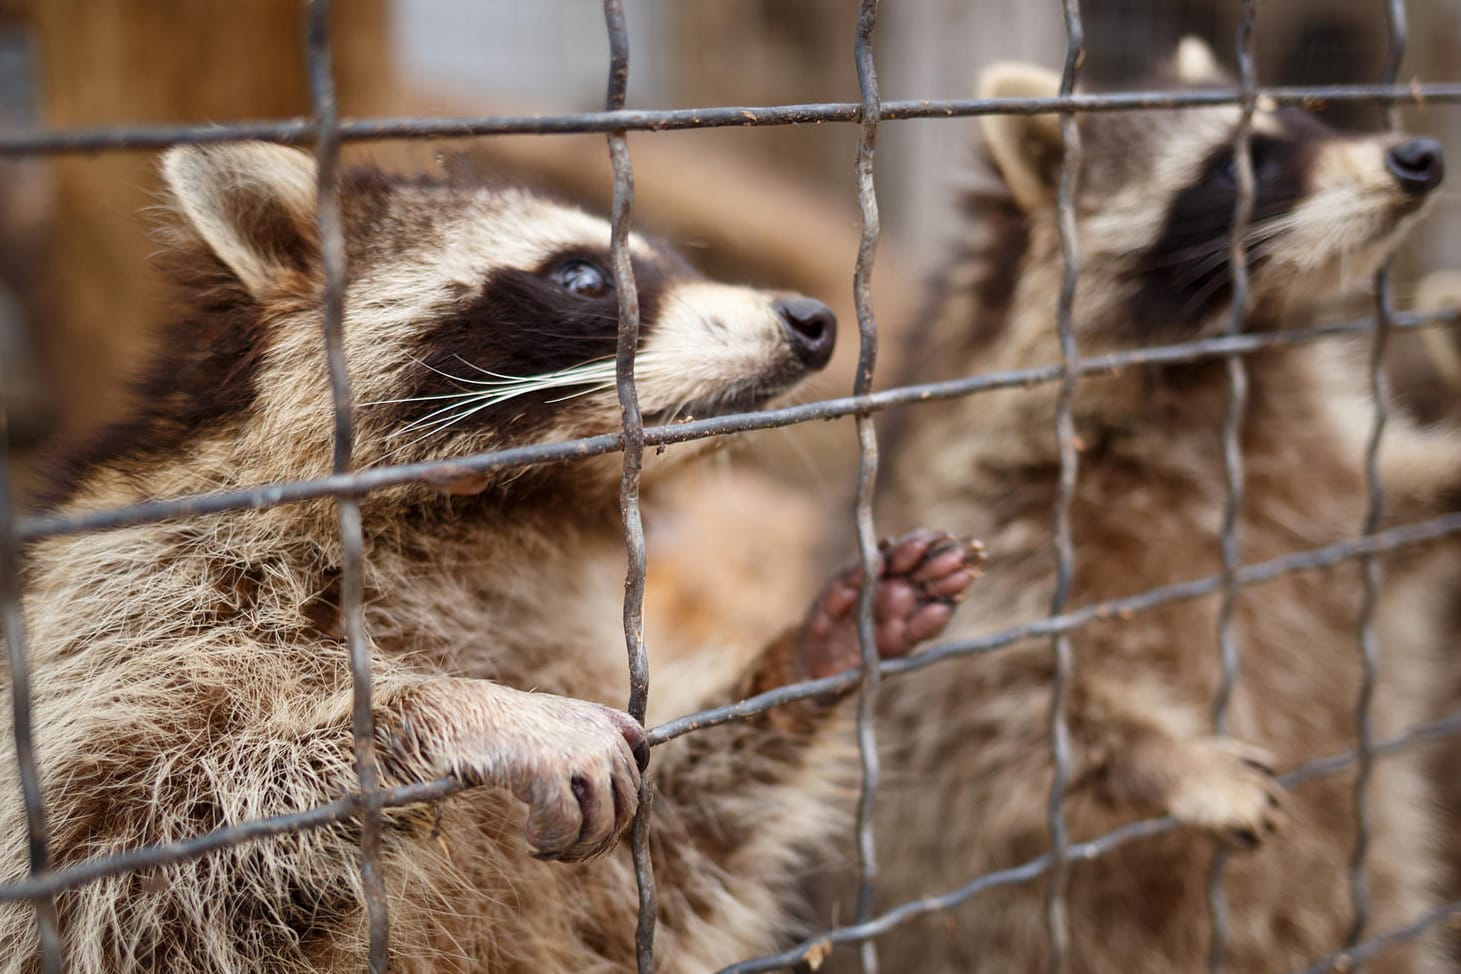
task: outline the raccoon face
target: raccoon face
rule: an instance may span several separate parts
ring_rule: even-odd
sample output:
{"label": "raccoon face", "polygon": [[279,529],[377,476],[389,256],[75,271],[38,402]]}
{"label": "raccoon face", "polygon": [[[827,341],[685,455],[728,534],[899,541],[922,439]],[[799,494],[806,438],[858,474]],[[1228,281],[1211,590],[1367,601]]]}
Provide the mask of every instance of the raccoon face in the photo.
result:
{"label": "raccoon face", "polygon": [[[1232,144],[1241,115],[1235,106],[1208,109],[1088,115],[1080,120],[1082,160],[1076,206],[1082,278],[1075,303],[1082,327],[1120,342],[1183,339],[1225,325],[1232,294],[1230,238],[1237,195],[1237,170]],[[1389,135],[1341,136],[1303,110],[1260,103],[1253,119],[1250,140],[1254,193],[1251,220],[1244,237],[1250,272],[1250,324],[1257,327],[1281,324],[1284,305],[1362,289],[1408,229],[1443,178],[1444,160],[1436,140]],[[1017,118],[987,116],[984,127],[989,152],[1012,197],[1033,223],[1052,228],[1039,239],[1047,250],[1029,259],[1060,265],[1053,227],[1061,146],[1058,121],[1052,116]],[[991,68],[981,83],[982,96],[1054,96],[1058,91],[1059,77],[1029,66],[1007,65]],[[1201,41],[1184,40],[1172,65],[1180,85],[1189,88],[1227,83]]]}
{"label": "raccoon face", "polygon": [[[357,460],[362,465],[451,457],[532,442],[597,434],[618,429],[621,415],[614,382],[619,302],[611,267],[609,223],[523,189],[428,178],[396,179],[371,169],[347,174],[341,188],[348,256],[344,343],[356,402]],[[258,421],[244,427],[264,450],[300,441],[328,445],[330,405],[321,341],[322,279],[315,221],[315,169],[311,156],[262,143],[172,150],[163,171],[185,221],[177,248],[214,271],[188,274],[195,292],[223,288],[256,312],[254,395]],[[635,384],[646,425],[758,408],[828,363],[835,343],[836,319],[824,303],[707,281],[664,245],[631,234],[629,244],[641,314]]]}

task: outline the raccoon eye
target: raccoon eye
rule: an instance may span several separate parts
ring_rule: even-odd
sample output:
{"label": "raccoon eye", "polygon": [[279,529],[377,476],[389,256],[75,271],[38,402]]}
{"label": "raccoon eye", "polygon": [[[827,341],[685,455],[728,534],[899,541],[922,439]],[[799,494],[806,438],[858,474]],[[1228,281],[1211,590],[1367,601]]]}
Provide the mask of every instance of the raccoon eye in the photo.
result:
{"label": "raccoon eye", "polygon": [[[1264,181],[1274,175],[1277,164],[1270,145],[1266,141],[1255,139],[1250,143],[1249,150],[1251,165],[1255,183]],[[1224,160],[1219,171],[1224,181],[1232,185],[1237,184],[1237,157],[1230,153]]]}
{"label": "raccoon eye", "polygon": [[612,287],[607,272],[595,263],[582,259],[571,259],[560,264],[549,274],[549,278],[565,290],[577,296],[591,299],[602,297],[609,293]]}

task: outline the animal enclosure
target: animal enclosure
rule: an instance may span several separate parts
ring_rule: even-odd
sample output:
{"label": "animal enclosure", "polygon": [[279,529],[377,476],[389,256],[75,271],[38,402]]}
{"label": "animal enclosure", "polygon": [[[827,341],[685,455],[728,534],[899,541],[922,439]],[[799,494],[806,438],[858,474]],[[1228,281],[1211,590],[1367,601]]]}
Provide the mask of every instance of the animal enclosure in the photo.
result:
{"label": "animal enclosure", "polygon": [[[1461,713],[1416,724],[1400,736],[1381,738],[1371,728],[1368,710],[1384,652],[1373,625],[1385,555],[1461,533],[1461,513],[1381,530],[1386,491],[1377,462],[1390,412],[1385,353],[1393,336],[1461,325],[1457,308],[1401,308],[1387,270],[1378,275],[1373,313],[1349,322],[1260,333],[1243,331],[1249,260],[1242,245],[1232,247],[1234,313],[1223,336],[1083,357],[1073,328],[1080,257],[1074,234],[1074,181],[1081,151],[1074,115],[1236,104],[1245,116],[1234,144],[1235,159],[1249,160],[1251,118],[1261,97],[1281,105],[1378,107],[1394,118],[1403,105],[1461,103],[1461,83],[1411,79],[1400,71],[1409,36],[1402,0],[1384,2],[1388,52],[1375,83],[1261,87],[1254,68],[1256,2],[1245,0],[1235,21],[1238,86],[1222,90],[1077,93],[1091,50],[1077,0],[1054,4],[1066,32],[1062,93],[1056,98],[883,99],[873,59],[880,4],[862,0],[848,46],[858,81],[856,100],[765,106],[721,105],[645,110],[628,105],[629,29],[622,0],[604,0],[603,12],[611,56],[604,110],[572,114],[453,117],[343,118],[335,98],[329,0],[312,0],[304,39],[313,112],[308,118],[191,126],[111,126],[0,132],[0,157],[61,156],[253,139],[311,147],[318,162],[318,224],[327,281],[321,357],[335,395],[333,476],[176,498],[78,515],[21,515],[12,500],[8,453],[0,451],[0,607],[9,657],[15,740],[29,826],[30,877],[0,886],[0,899],[33,904],[46,971],[65,969],[54,901],[61,892],[106,876],[166,867],[237,844],[348,821],[359,822],[373,972],[388,969],[389,919],[378,859],[382,809],[440,800],[464,788],[455,778],[389,789],[378,784],[363,603],[364,556],[359,496],[381,488],[621,454],[621,501],[627,558],[624,619],[627,710],[642,722],[652,690],[642,617],[647,561],[638,487],[643,456],[664,445],[839,418],[855,420],[859,469],[852,520],[865,577],[876,577],[879,535],[873,512],[880,451],[873,415],[900,406],[916,421],[917,404],[1040,385],[1059,389],[1055,434],[1060,445],[1061,489],[1051,512],[1059,573],[1049,612],[1018,627],[971,640],[946,641],[908,658],[880,662],[874,646],[872,585],[858,603],[864,670],[787,686],[715,710],[683,715],[647,729],[651,745],[764,714],[781,705],[838,690],[855,690],[861,778],[856,836],[860,873],[856,915],[776,955],[744,958],[724,970],[741,974],[819,965],[832,950],[859,949],[865,971],[878,970],[878,936],[914,916],[939,913],[1011,885],[1050,876],[1047,930],[1055,971],[1068,966],[1067,917],[1060,886],[1068,866],[1177,828],[1173,818],[1148,819],[1091,840],[1071,841],[1061,813],[1069,772],[1066,696],[1073,665],[1071,635],[1098,621],[1129,619],[1178,602],[1216,595],[1222,607],[1212,644],[1225,676],[1212,713],[1219,734],[1243,654],[1228,625],[1239,592],[1283,576],[1355,563],[1363,572],[1366,600],[1356,608],[1353,650],[1365,680],[1354,704],[1357,748],[1345,753],[1316,755],[1278,780],[1293,789],[1316,777],[1357,770],[1353,800],[1361,830],[1350,872],[1352,936],[1300,973],[1355,969],[1388,944],[1428,933],[1461,915],[1461,902],[1445,904],[1397,929],[1372,929],[1366,871],[1368,773],[1389,755],[1461,731]],[[353,728],[359,789],[328,804],[258,821],[239,822],[180,844],[150,847],[61,869],[51,868],[35,752],[45,748],[45,728],[33,723],[19,585],[25,545],[40,538],[321,499],[334,499],[341,552],[341,607],[354,682]],[[352,463],[354,410],[341,340],[347,270],[337,180],[344,143],[535,134],[550,137],[602,133],[614,175],[612,244],[619,305],[617,389],[624,425],[618,433],[481,454],[468,459],[356,470]],[[628,133],[811,125],[849,125],[858,136],[852,167],[861,222],[855,266],[848,267],[861,344],[855,382],[844,396],[754,413],[646,427],[640,415],[633,376],[640,313],[628,248],[636,186]],[[1042,367],[874,389],[879,334],[871,276],[880,236],[877,182],[880,131],[906,121],[1058,113],[1064,138],[1059,201],[1066,268],[1058,300],[1061,358]],[[879,848],[870,810],[881,779],[873,706],[883,680],[1028,642],[1048,644],[1055,668],[1048,709],[1055,773],[1049,804],[1050,851],[1012,868],[972,875],[958,888],[875,912]],[[1226,517],[1213,541],[1224,570],[1100,604],[1071,605],[1067,593],[1075,568],[1069,509],[1081,468],[1071,403],[1082,378],[1154,365],[1205,360],[1225,362],[1231,389],[1226,415],[1214,417],[1228,462]],[[1245,362],[1276,347],[1359,339],[1369,342],[1369,380],[1374,406],[1369,441],[1369,514],[1344,541],[1252,564],[1240,561],[1237,528],[1245,487],[1239,440],[1245,407]],[[650,847],[652,784],[648,784],[630,840],[639,887],[638,964],[642,974],[655,970],[656,897]],[[1211,971],[1223,970],[1226,908],[1221,864],[1210,875]],[[1239,178],[1233,237],[1240,238],[1253,215],[1252,183]]]}

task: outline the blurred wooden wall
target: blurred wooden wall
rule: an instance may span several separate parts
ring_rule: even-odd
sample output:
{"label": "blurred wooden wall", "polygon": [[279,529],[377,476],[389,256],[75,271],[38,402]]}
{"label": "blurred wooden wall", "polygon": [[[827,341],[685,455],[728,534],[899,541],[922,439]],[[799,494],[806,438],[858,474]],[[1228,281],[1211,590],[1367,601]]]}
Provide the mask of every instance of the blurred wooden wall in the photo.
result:
{"label": "blurred wooden wall", "polygon": [[[59,128],[137,124],[193,123],[296,116],[308,113],[310,100],[304,55],[305,2],[292,0],[9,0],[11,14],[29,29],[38,70],[39,124]],[[124,371],[137,359],[149,327],[158,317],[160,281],[150,265],[145,209],[158,198],[155,152],[56,157],[50,164],[49,214],[38,274],[25,296],[62,435],[104,421],[117,407]],[[353,0],[335,6],[334,65],[342,112],[360,111],[392,79],[387,0]]]}

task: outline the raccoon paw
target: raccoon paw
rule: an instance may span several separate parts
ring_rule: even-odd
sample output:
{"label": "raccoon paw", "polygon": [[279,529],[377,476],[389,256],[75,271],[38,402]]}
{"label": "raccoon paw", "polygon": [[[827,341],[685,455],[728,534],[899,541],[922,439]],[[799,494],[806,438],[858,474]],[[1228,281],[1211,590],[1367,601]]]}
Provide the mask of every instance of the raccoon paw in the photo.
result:
{"label": "raccoon paw", "polygon": [[469,784],[502,784],[528,806],[527,837],[536,858],[547,860],[579,861],[602,855],[612,848],[637,811],[641,774],[648,765],[649,751],[643,729],[629,715],[591,702],[543,693],[528,693],[481,681],[448,680],[417,695],[408,714],[385,736],[383,760],[427,771],[433,776],[450,774]]}
{"label": "raccoon paw", "polygon": [[585,701],[534,694],[546,701],[546,718],[554,724],[551,740],[538,742],[549,753],[529,754],[511,784],[514,796],[528,805],[527,837],[537,859],[576,861],[597,857],[611,850],[637,811],[641,773],[648,767],[649,751],[642,727],[625,713]]}
{"label": "raccoon paw", "polygon": [[1213,737],[1190,741],[1185,749],[1188,768],[1176,781],[1168,800],[1169,812],[1182,823],[1211,832],[1233,847],[1241,849],[1254,849],[1279,829],[1283,819],[1282,790],[1275,780],[1275,759],[1266,751],[1233,739]]}
{"label": "raccoon paw", "polygon": [[[940,634],[951,619],[955,605],[977,576],[986,553],[978,541],[956,539],[948,533],[920,530],[896,539],[885,540],[879,544],[880,573],[873,606],[874,636],[880,658],[895,658],[908,654],[920,643]],[[863,573],[860,565],[839,575],[825,590],[814,605],[802,633],[803,669],[810,679],[825,677],[857,666],[861,663],[856,609]]]}

